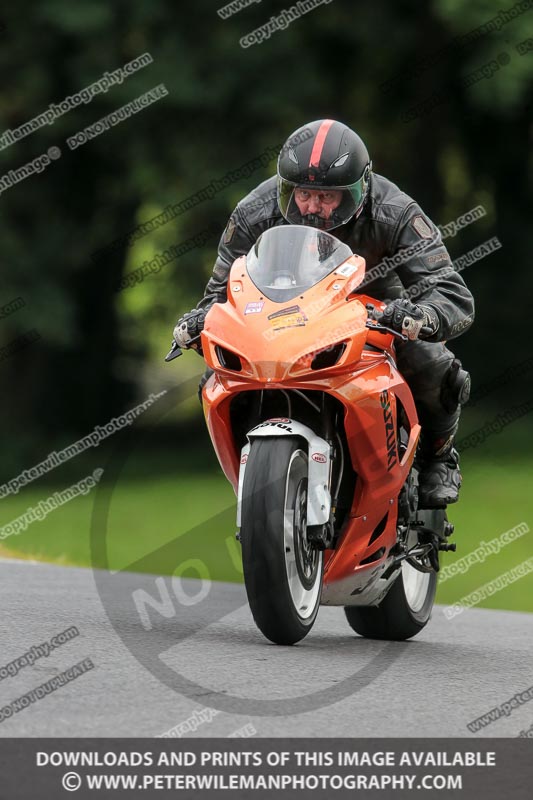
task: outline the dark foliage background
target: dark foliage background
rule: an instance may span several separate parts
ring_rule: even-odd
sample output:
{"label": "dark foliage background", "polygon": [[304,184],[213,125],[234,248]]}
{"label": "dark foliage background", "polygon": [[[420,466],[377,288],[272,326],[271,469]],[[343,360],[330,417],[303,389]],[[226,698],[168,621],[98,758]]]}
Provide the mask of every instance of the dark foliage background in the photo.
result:
{"label": "dark foliage background", "polygon": [[[453,345],[479,386],[530,355],[533,273],[529,248],[528,182],[530,161],[531,53],[518,54],[517,46],[533,36],[532,13],[528,10],[495,30],[461,46],[459,38],[499,15],[502,0],[374,0],[371,4],[339,0],[320,6],[258,46],[242,49],[239,39],[291,5],[283,0],[264,0],[223,21],[216,12],[223,2],[206,0],[184,5],[166,0],[117,0],[107,3],[90,0],[31,0],[5,7],[0,38],[1,69],[0,132],[14,128],[139,55],[149,51],[154,62],[112,89],[0,152],[0,177],[56,146],[63,154],[46,169],[0,195],[0,306],[20,296],[26,306],[0,320],[0,348],[35,328],[41,339],[0,362],[3,477],[106,421],[153,391],[200,371],[200,361],[192,354],[169,367],[162,363],[175,319],[199,298],[214,262],[217,235],[132,288],[117,292],[119,279],[171,244],[179,243],[214,223],[221,232],[236,201],[275,170],[275,160],[127,247],[123,246],[95,261],[91,255],[130,230],[279,143],[306,121],[328,116],[344,120],[361,134],[371,150],[375,170],[398,183],[440,225],[482,203],[488,215],[446,242],[453,258],[495,235],[504,247],[463,273],[477,300],[477,324]],[[65,139],[162,82],[169,95],[72,152]],[[487,409],[531,398],[531,371],[484,398]],[[438,91],[440,100],[432,111],[407,122],[406,112]],[[184,418],[199,430],[203,423],[195,397],[176,420],[176,431]],[[494,75],[468,86],[468,75],[494,59],[501,65]],[[412,65],[442,51],[431,67],[413,72]],[[384,81],[395,81],[393,91],[383,91]],[[204,434],[198,447],[210,446]]]}

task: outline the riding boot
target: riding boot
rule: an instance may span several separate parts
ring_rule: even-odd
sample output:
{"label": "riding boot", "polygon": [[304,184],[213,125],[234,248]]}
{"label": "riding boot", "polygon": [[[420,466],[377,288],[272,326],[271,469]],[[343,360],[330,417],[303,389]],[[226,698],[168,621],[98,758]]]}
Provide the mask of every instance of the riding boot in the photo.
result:
{"label": "riding boot", "polygon": [[423,431],[417,457],[417,464],[419,471],[419,484],[418,491],[420,508],[443,508],[449,504],[457,502],[462,481],[462,477],[459,466],[459,454],[453,446],[457,425],[450,435],[436,438]]}

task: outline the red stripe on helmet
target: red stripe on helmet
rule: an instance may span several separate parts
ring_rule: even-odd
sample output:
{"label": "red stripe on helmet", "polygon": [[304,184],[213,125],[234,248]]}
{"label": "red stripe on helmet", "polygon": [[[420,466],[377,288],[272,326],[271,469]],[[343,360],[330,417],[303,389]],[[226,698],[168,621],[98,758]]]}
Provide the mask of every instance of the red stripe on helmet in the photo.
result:
{"label": "red stripe on helmet", "polygon": [[310,160],[309,167],[313,167],[318,168],[325,140],[329,131],[330,127],[334,124],[334,120],[325,120],[321,125],[317,133],[315,141],[312,150]]}

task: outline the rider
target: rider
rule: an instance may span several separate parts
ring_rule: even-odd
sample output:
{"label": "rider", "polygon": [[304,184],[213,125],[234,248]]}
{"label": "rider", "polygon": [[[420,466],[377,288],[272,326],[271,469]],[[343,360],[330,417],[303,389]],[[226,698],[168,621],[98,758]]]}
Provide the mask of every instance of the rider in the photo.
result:
{"label": "rider", "polygon": [[453,445],[458,426],[461,406],[468,398],[470,379],[445,343],[470,327],[474,318],[474,300],[462,278],[454,269],[437,227],[413,200],[388,179],[373,172],[367,148],[359,136],[340,121],[319,120],[301,127],[291,135],[282,149],[278,160],[277,175],[263,182],[239,202],[230,218],[220,241],[217,260],[203,297],[196,308],[178,321],[174,333],[177,343],[185,349],[202,330],[207,311],[213,303],[227,301],[226,286],[232,261],[248,252],[261,234],[267,229],[284,224],[302,224],[329,231],[366,260],[365,294],[387,303],[379,322],[408,335],[408,341],[396,341],[397,363],[413,394],[422,430],[418,454],[420,506],[441,507],[457,501],[462,478],[459,468],[459,456]]}

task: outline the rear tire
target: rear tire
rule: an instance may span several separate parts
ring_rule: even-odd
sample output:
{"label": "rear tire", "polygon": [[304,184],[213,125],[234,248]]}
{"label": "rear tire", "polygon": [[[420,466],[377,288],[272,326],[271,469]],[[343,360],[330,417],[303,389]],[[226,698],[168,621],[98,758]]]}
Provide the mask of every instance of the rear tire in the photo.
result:
{"label": "rear tire", "polygon": [[352,629],[361,636],[374,639],[401,640],[409,639],[419,633],[429,621],[434,602],[438,578],[435,572],[420,572],[404,560],[399,571],[399,575],[385,597],[377,607],[345,607],[346,618]]}
{"label": "rear tire", "polygon": [[323,554],[307,542],[307,503],[308,457],[299,440],[291,437],[274,438],[266,437],[253,439],[247,462],[243,488],[241,537],[244,578],[249,603],[256,625],[270,641],[282,645],[292,645],[305,637],[312,627],[319,608],[323,575]]}

